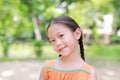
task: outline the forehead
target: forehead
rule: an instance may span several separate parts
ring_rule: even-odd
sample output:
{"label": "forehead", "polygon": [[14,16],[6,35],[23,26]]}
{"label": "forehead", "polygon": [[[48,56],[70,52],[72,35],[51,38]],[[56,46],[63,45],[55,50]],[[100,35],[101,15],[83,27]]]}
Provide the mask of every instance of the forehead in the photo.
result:
{"label": "forehead", "polygon": [[56,30],[54,29],[58,30],[56,29],[60,30],[64,29],[63,30],[65,29],[69,29],[66,25],[59,23],[54,23],[50,25],[49,30],[53,29]]}
{"label": "forehead", "polygon": [[48,32],[48,37],[55,35],[61,32],[66,32],[71,31],[68,27],[64,25],[59,23],[54,23],[56,24],[51,24],[48,29],[47,34]]}

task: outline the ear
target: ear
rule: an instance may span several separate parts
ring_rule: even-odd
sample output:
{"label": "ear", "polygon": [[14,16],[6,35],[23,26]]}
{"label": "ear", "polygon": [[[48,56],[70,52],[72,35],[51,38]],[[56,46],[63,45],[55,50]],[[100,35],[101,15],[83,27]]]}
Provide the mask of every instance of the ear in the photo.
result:
{"label": "ear", "polygon": [[79,28],[77,28],[74,33],[74,37],[78,40],[81,36],[81,29]]}

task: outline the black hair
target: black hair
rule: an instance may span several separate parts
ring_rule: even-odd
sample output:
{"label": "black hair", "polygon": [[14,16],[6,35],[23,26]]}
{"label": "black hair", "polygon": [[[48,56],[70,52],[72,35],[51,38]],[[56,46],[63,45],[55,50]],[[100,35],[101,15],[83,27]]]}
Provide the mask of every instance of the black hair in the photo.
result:
{"label": "black hair", "polygon": [[[49,24],[47,28],[48,31],[48,29],[51,25],[52,24],[56,23],[60,23],[68,27],[70,30],[74,32],[77,28],[81,28],[80,27],[71,17],[65,16],[62,16],[58,17],[52,20]],[[83,40],[82,32],[81,31],[81,36],[78,41],[79,41],[80,50],[81,58],[85,61],[84,55],[84,51]],[[59,57],[61,56],[60,54]]]}

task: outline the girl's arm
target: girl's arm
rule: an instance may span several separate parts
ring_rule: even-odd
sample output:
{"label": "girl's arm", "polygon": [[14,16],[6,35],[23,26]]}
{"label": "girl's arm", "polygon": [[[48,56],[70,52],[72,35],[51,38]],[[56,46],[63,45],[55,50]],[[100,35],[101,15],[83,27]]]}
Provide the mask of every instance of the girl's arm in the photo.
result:
{"label": "girl's arm", "polygon": [[90,78],[90,80],[97,80],[97,78],[96,73],[94,68],[92,68]]}
{"label": "girl's arm", "polygon": [[39,80],[44,80],[44,66],[41,70],[39,78]]}

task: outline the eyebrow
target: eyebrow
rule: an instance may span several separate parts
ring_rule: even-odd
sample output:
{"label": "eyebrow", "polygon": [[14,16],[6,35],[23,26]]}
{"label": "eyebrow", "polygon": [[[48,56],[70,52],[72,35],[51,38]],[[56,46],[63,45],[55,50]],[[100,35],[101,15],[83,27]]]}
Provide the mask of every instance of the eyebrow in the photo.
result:
{"label": "eyebrow", "polygon": [[49,42],[51,39],[53,39],[48,37]]}
{"label": "eyebrow", "polygon": [[[56,35],[61,33],[61,31],[58,31],[56,34]],[[49,40],[53,37],[48,37],[48,41]]]}

